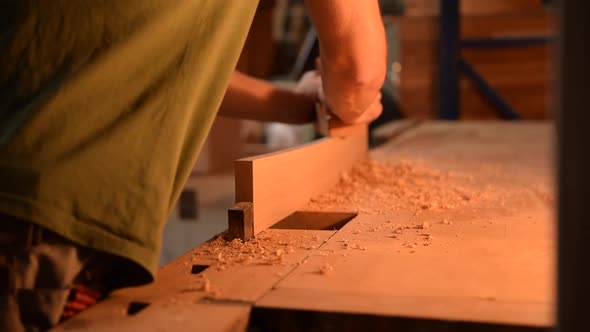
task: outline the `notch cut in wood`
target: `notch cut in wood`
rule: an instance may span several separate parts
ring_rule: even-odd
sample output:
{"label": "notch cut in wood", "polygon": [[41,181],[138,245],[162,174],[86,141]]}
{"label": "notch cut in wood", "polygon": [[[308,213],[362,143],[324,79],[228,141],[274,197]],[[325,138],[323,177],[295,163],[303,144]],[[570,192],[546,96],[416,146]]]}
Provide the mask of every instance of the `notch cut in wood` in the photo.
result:
{"label": "notch cut in wood", "polygon": [[290,229],[313,230],[339,230],[351,220],[358,215],[358,211],[297,211],[277,223],[270,228],[275,229]]}

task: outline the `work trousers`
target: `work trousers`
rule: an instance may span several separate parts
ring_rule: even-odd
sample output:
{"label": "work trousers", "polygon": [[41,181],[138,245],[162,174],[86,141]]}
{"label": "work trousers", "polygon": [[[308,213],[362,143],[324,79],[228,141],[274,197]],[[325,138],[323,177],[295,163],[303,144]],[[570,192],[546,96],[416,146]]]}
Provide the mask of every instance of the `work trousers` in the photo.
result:
{"label": "work trousers", "polygon": [[77,246],[53,233],[45,231],[37,226],[27,223],[10,220],[0,220],[0,331],[40,331],[48,329],[59,321],[74,281],[82,269],[87,257]]}
{"label": "work trousers", "polygon": [[[9,331],[41,331],[49,329],[60,321],[67,301],[75,284],[85,285],[103,294],[107,294],[114,289],[126,283],[125,264],[126,260],[79,246],[60,236],[33,224],[6,216],[0,215],[0,332]],[[115,274],[115,270],[121,273]]]}

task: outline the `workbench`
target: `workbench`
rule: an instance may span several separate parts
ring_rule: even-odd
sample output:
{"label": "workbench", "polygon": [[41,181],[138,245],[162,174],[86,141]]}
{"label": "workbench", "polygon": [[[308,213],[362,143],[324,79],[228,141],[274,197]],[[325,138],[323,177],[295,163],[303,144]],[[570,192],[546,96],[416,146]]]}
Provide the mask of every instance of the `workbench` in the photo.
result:
{"label": "workbench", "polygon": [[256,238],[245,243],[216,238],[188,252],[160,270],[156,283],[147,286],[117,291],[105,301],[54,329],[58,331],[82,330],[101,331],[302,331],[396,330],[404,331],[548,331],[555,323],[555,208],[553,152],[554,127],[550,122],[402,122],[380,128],[378,133],[388,142],[370,153],[370,160],[361,162],[343,175],[339,183],[302,206],[298,218],[258,233]]}

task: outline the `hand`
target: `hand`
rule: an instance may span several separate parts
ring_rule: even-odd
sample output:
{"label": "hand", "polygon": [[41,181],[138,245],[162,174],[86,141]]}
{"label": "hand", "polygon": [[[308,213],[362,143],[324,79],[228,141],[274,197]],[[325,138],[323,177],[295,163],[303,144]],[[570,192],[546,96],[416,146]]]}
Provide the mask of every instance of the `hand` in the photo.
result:
{"label": "hand", "polygon": [[313,71],[308,71],[303,74],[301,78],[298,82],[295,88],[295,92],[301,93],[305,95],[314,99],[319,99],[317,98],[323,97],[322,84],[322,80],[320,75],[318,71],[312,70]]}
{"label": "hand", "polygon": [[327,102],[324,93],[321,74],[320,73],[322,69],[319,59],[316,59],[316,65],[319,71],[309,71],[304,74],[295,87],[296,92],[301,93],[318,100],[328,106],[328,111],[337,118],[344,124],[350,125],[352,124],[369,123],[379,117],[382,111],[381,94],[379,91],[365,110],[358,115],[353,115],[349,113],[343,113],[338,109],[332,109],[330,103]]}

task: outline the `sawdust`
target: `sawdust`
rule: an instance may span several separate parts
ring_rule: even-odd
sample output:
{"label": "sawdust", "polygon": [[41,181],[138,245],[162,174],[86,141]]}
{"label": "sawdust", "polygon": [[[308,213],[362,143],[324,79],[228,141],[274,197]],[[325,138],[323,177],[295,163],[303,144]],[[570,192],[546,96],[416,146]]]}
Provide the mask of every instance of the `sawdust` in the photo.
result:
{"label": "sawdust", "polygon": [[310,251],[318,249],[323,242],[321,238],[314,234],[304,234],[296,236],[268,230],[258,235],[255,239],[244,242],[238,239],[227,241],[221,236],[200,246],[193,251],[192,261],[210,260],[218,271],[223,271],[232,266],[261,265],[285,265],[285,258],[301,250]]}
{"label": "sawdust", "polygon": [[352,243],[352,242],[346,239],[342,239],[344,240],[339,240],[339,242],[342,242],[341,249],[349,250],[348,249],[367,251],[367,247],[363,246],[362,246],[356,243]]}
{"label": "sawdust", "polygon": [[232,266],[237,264],[244,265],[252,264],[271,265],[279,264],[283,263],[284,256],[287,248],[294,253],[294,249],[288,246],[277,245],[285,248],[280,248],[275,245],[269,245],[268,241],[261,239],[256,239],[246,242],[237,239],[230,241],[226,241],[221,236],[210,243],[210,248],[207,248],[202,252],[206,255],[216,254],[217,266],[224,268],[228,266]]}
{"label": "sawdust", "polygon": [[[287,265],[287,257],[298,252],[318,249],[323,243],[324,239],[313,233],[295,235],[267,230],[260,234],[254,239],[244,242],[238,239],[229,241],[220,236],[192,250],[192,256],[189,262],[184,263],[191,263],[207,264],[213,269],[227,273],[233,268],[261,265],[281,267]],[[201,291],[207,293],[207,298],[214,299],[220,298],[223,294],[223,289],[214,286],[207,276],[205,272],[197,275],[198,284],[190,291]],[[295,262],[291,258],[291,263],[303,264],[307,263],[305,259]],[[283,276],[284,272],[274,270],[276,276]],[[331,272],[326,268],[326,273]]]}
{"label": "sawdust", "polygon": [[209,279],[205,278],[204,278],[202,283],[201,286],[201,291],[206,292],[211,292],[211,284]]}
{"label": "sawdust", "polygon": [[331,273],[335,270],[334,269],[330,264],[326,263],[320,267],[318,271],[318,273],[322,275],[326,275]]}
{"label": "sawdust", "polygon": [[468,205],[484,197],[483,193],[476,190],[473,180],[470,176],[429,168],[419,162],[402,161],[394,163],[372,160],[368,160],[357,164],[349,171],[343,174],[337,185],[327,192],[311,199],[306,209],[319,210],[333,208],[355,208],[362,212],[370,214],[386,214],[397,211],[420,210],[449,210]]}

